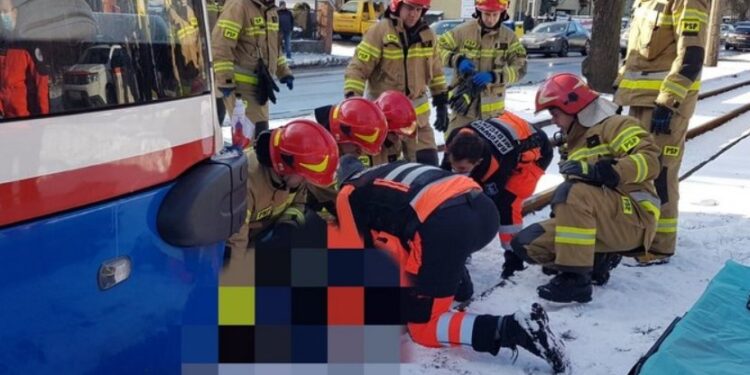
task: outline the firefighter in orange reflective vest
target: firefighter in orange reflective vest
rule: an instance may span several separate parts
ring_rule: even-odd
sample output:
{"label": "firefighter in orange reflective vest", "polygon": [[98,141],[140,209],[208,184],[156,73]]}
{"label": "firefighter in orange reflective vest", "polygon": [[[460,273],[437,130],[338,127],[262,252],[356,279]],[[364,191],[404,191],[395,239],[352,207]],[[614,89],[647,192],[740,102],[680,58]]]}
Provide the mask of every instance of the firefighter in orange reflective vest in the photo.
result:
{"label": "firefighter in orange reflective vest", "polygon": [[608,281],[610,269],[619,261],[618,253],[626,253],[638,249],[648,249],[655,236],[660,204],[653,182],[659,172],[659,149],[650,133],[642,128],[637,119],[616,114],[617,106],[589,88],[581,78],[569,73],[561,73],[553,76],[540,86],[536,98],[536,111],[549,110],[554,122],[566,134],[567,160],[560,164],[560,172],[566,179],[556,190],[551,202],[553,218],[531,225],[517,234],[511,244],[518,262],[509,263],[506,259],[506,269],[513,271],[523,269],[521,260],[549,267],[559,272],[551,281],[537,288],[540,298],[556,302],[589,302],[592,297],[592,280],[601,286]]}
{"label": "firefighter in orange reflective vest", "polygon": [[28,46],[13,40],[13,34],[17,17],[17,10],[10,0],[1,0],[0,5],[0,51],[0,118],[7,118],[24,117],[49,113],[49,77],[41,50],[32,46]]}
{"label": "firefighter in orange reflective vest", "polygon": [[245,286],[252,285],[254,278],[254,250],[256,246],[268,245],[288,239],[288,233],[304,223],[305,184],[328,186],[334,182],[334,176],[339,157],[338,148],[332,136],[321,125],[309,120],[295,120],[282,127],[261,133],[258,137],[255,148],[245,150],[248,157],[248,189],[247,193],[248,211],[246,221],[238,233],[232,236],[227,242],[227,252],[225,256],[225,267],[221,275],[221,286]]}
{"label": "firefighter in orange reflective vest", "polygon": [[449,311],[467,256],[483,247],[496,236],[499,221],[496,208],[477,183],[465,176],[457,175],[433,166],[404,162],[386,164],[366,170],[356,158],[344,155],[338,173],[341,188],[337,201],[337,224],[330,224],[328,230],[328,248],[377,248],[385,251],[398,262],[403,272],[402,285],[410,285],[405,319],[411,336],[415,342],[430,347],[461,345],[471,346],[476,351],[497,354],[502,347],[515,349],[519,346],[544,359],[557,371],[563,371],[567,364],[562,344],[550,330],[546,314],[539,304],[534,304],[530,312],[499,316]]}
{"label": "firefighter in orange reflective vest", "polygon": [[[536,129],[518,116],[506,111],[503,115],[496,119],[474,121],[467,126],[453,131],[448,137],[446,157],[443,163],[443,169],[451,169],[455,173],[468,175],[483,187],[484,192],[494,201],[500,216],[499,237],[507,259],[511,254],[512,249],[510,244],[513,236],[521,230],[523,217],[522,212],[522,202],[532,195],[539,180],[550,163],[553,156],[552,145],[544,132]],[[502,274],[503,279],[509,277],[509,272],[504,270]],[[462,280],[469,287],[470,279]],[[463,295],[461,299],[467,298],[466,293],[456,292]]]}

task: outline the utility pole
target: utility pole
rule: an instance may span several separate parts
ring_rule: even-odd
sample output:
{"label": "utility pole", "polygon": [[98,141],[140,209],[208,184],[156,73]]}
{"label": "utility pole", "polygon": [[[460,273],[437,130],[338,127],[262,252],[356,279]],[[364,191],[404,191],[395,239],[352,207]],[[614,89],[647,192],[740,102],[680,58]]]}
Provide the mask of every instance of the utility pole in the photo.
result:
{"label": "utility pole", "polygon": [[720,27],[722,18],[721,15],[721,1],[717,0],[711,0],[710,19],[706,52],[704,62],[704,66],[716,67],[718,63],[718,58],[720,46]]}

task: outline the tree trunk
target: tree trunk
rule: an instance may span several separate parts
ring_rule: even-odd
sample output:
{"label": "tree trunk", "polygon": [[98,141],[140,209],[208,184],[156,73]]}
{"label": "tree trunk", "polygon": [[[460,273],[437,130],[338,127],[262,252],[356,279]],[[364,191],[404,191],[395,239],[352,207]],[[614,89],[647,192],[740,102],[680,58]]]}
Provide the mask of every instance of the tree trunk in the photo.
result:
{"label": "tree trunk", "polygon": [[613,93],[613,84],[616,78],[619,65],[619,41],[624,0],[593,0],[594,11],[590,54],[584,61],[582,65],[582,72],[591,87],[600,92]]}

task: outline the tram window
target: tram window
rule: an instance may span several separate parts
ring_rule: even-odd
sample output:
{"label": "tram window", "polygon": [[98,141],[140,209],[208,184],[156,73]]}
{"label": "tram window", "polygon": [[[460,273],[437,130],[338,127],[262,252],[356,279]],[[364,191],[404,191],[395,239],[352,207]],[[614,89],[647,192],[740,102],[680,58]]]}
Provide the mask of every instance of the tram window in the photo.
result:
{"label": "tram window", "polygon": [[0,121],[100,108],[151,102],[203,94],[209,91],[202,1],[198,0],[0,0]]}

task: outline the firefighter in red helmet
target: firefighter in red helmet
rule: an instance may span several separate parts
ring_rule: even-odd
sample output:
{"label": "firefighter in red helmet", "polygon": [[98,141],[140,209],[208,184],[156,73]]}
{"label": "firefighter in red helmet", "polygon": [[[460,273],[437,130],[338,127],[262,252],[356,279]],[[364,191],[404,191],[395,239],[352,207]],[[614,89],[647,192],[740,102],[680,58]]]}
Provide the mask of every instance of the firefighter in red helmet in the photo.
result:
{"label": "firefighter in red helmet", "polygon": [[561,73],[553,76],[541,85],[536,96],[536,111],[548,110],[566,138],[567,159],[560,163],[560,171],[566,181],[558,187],[551,202],[554,217],[523,229],[511,242],[515,259],[506,260],[505,268],[511,271],[524,269],[522,260],[547,267],[558,274],[549,282],[537,289],[541,298],[556,302],[589,302],[592,297],[592,282],[600,286],[608,281],[610,269],[619,262],[619,254],[637,249],[633,253],[648,249],[656,233],[660,202],[653,182],[659,172],[659,149],[650,133],[643,129],[636,118],[616,114],[617,106],[589,88],[581,78],[569,73]]}
{"label": "firefighter in red helmet", "polygon": [[423,16],[430,5],[430,0],[393,0],[382,19],[365,33],[345,73],[344,93],[346,97],[364,95],[370,99],[375,99],[387,90],[395,90],[403,93],[410,99],[417,115],[418,125],[416,137],[403,139],[404,153],[408,160],[437,165],[438,161],[437,149],[434,132],[429,123],[430,113],[429,93],[437,113],[436,128],[447,127],[448,118],[446,80],[437,49],[437,38],[435,34],[423,20]]}
{"label": "firefighter in red helmet", "polygon": [[388,135],[384,143],[382,151],[379,154],[370,156],[369,161],[362,161],[367,166],[374,166],[405,159],[403,145],[403,141],[411,139],[417,136],[418,118],[411,101],[408,97],[401,92],[393,90],[387,90],[378,97],[375,102],[385,115],[388,123]]}
{"label": "firefighter in red helmet", "polygon": [[329,186],[333,183],[339,157],[338,147],[332,135],[319,124],[309,120],[294,120],[284,126],[259,134],[255,147],[246,151],[248,158],[248,212],[246,221],[238,233],[232,236],[227,242],[227,252],[225,256],[225,266],[221,276],[221,286],[252,285],[254,265],[254,250],[256,242],[271,241],[281,238],[292,229],[304,222],[304,206],[306,195],[305,185]]}
{"label": "firefighter in red helmet", "polygon": [[450,124],[446,129],[437,129],[445,132],[446,138],[454,129],[468,125],[472,121],[497,117],[502,114],[505,108],[505,94],[507,87],[521,80],[526,72],[527,61],[525,49],[513,31],[501,25],[508,17],[507,12],[508,0],[476,0],[474,18],[441,35],[438,46],[443,63],[448,67],[454,68],[455,72],[452,85],[451,100],[452,111]]}
{"label": "firefighter in red helmet", "polygon": [[[354,97],[342,100],[338,105],[320,107],[315,109],[316,120],[330,131],[339,146],[340,155],[353,155],[368,163],[371,157],[380,153],[384,142],[388,134],[388,124],[385,116],[380,108],[374,103],[364,98],[358,97]],[[317,212],[328,219],[330,213],[335,210],[335,202],[337,191],[334,183],[328,186],[308,186],[307,207],[311,210],[310,214]]]}

